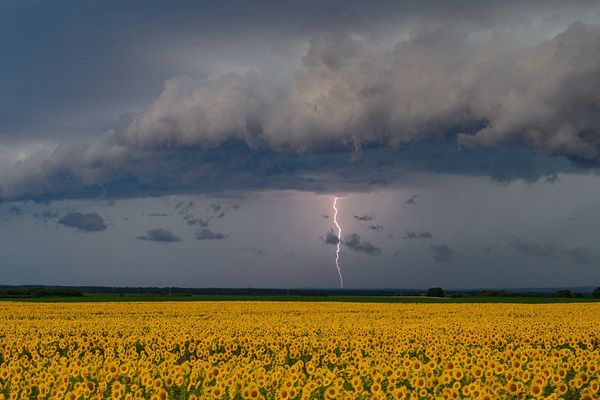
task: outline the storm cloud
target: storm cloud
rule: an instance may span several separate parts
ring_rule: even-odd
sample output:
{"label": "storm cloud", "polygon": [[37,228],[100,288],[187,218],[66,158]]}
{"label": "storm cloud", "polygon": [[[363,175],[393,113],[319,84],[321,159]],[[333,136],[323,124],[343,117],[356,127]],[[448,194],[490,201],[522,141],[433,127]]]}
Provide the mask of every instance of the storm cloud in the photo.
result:
{"label": "storm cloud", "polygon": [[468,31],[453,27],[423,27],[412,32],[409,38],[390,47],[375,46],[368,39],[357,39],[347,35],[322,36],[313,39],[294,77],[294,90],[283,94],[269,80],[257,73],[227,74],[213,80],[201,81],[179,78],[168,81],[163,91],[153,105],[117,130],[120,142],[136,148],[161,149],[178,146],[212,148],[228,141],[239,140],[251,147],[264,147],[280,151],[303,151],[351,148],[356,149],[375,144],[397,147],[403,144],[446,136],[451,131],[458,133],[458,144],[491,146],[508,143],[526,146],[551,154],[558,154],[590,160],[598,158],[600,135],[596,105],[600,95],[593,89],[600,84],[600,29],[599,25],[574,22],[567,30],[550,40],[521,49],[505,49],[503,43],[477,41],[470,38]]}
{"label": "storm cloud", "polygon": [[152,229],[147,231],[146,235],[139,236],[138,239],[142,240],[158,242],[171,243],[180,242],[183,240],[179,237],[168,230],[160,228],[155,228],[157,229]]}
{"label": "storm cloud", "polygon": [[599,90],[600,82],[600,25],[576,21],[560,34],[535,42],[513,40],[505,35],[485,35],[497,21],[481,21],[487,28],[474,24],[435,24],[425,21],[409,28],[404,38],[391,43],[373,37],[334,32],[313,35],[289,82],[283,84],[258,71],[230,72],[201,79],[182,77],[169,78],[155,101],[142,112],[124,115],[114,127],[100,136],[38,149],[21,158],[7,157],[1,162],[0,191],[1,199],[91,197],[102,194],[120,197],[196,191],[290,189],[318,191],[343,190],[370,190],[369,182],[394,183],[413,171],[484,175],[500,180],[517,179],[533,180],[596,165],[600,158]]}
{"label": "storm cloud", "polygon": [[59,219],[58,223],[70,228],[75,228],[78,232],[87,233],[104,231],[107,227],[102,217],[96,213],[90,213],[70,212]]}
{"label": "storm cloud", "polygon": [[214,232],[209,229],[206,228],[195,232],[195,238],[202,241],[207,240],[221,240],[226,239],[229,235],[217,232]]}
{"label": "storm cloud", "polygon": [[320,237],[321,241],[326,245],[336,245],[340,242],[339,241],[337,234],[331,229],[325,235]]}
{"label": "storm cloud", "polygon": [[381,248],[380,248],[367,241],[362,239],[359,234],[353,233],[352,234],[345,236],[342,242],[342,244],[351,249],[355,251],[360,253],[364,253],[373,256],[377,256],[382,254]]}

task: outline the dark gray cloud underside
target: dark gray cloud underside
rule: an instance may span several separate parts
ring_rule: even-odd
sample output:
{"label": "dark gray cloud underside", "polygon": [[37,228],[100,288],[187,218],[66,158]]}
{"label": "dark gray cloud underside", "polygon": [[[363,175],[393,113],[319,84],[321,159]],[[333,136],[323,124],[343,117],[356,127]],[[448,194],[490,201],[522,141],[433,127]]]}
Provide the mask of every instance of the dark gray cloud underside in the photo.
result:
{"label": "dark gray cloud underside", "polygon": [[39,176],[17,183],[1,196],[0,200],[16,199],[43,202],[68,198],[118,198],[138,196],[157,196],[176,193],[205,193],[281,189],[291,189],[317,192],[346,191],[364,191],[400,184],[407,175],[416,172],[446,173],[478,176],[482,175],[501,182],[517,179],[535,181],[542,177],[565,172],[577,172],[578,167],[564,157],[553,157],[534,153],[528,150],[506,146],[491,148],[460,148],[448,141],[428,141],[391,149],[378,147],[365,149],[358,156],[349,150],[325,153],[288,154],[252,149],[241,143],[230,143],[211,150],[190,149],[168,150],[156,152],[135,151],[122,161],[103,160],[93,168],[94,174],[99,177],[97,183],[90,183],[78,175],[81,162],[77,161],[72,165],[63,165],[61,160],[48,164]]}

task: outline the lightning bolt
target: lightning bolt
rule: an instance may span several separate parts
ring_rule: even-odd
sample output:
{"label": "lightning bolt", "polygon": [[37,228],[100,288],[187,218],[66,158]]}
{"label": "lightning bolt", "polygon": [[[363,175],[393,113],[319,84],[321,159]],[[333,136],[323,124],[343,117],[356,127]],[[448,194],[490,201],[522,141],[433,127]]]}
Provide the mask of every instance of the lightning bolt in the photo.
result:
{"label": "lightning bolt", "polygon": [[337,270],[339,275],[340,283],[340,288],[344,289],[343,279],[341,269],[339,264],[341,237],[342,230],[337,220],[337,216],[338,212],[337,205],[338,197],[334,197],[333,207],[334,211],[333,220],[336,226],[338,231],[338,236],[337,234],[338,240],[336,250],[336,255],[335,262]]}

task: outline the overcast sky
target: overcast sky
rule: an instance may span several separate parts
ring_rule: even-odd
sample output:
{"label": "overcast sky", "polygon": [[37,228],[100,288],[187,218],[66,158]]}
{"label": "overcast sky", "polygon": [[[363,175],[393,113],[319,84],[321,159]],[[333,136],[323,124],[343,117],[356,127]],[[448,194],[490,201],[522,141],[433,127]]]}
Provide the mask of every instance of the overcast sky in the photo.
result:
{"label": "overcast sky", "polygon": [[333,219],[332,200],[337,197],[341,229],[340,264],[346,288],[600,286],[600,240],[597,236],[600,192],[600,4],[596,1],[306,1],[105,1],[101,2],[10,0],[0,3],[0,138],[0,284],[134,285],[216,287],[340,287],[335,262],[337,232]]}

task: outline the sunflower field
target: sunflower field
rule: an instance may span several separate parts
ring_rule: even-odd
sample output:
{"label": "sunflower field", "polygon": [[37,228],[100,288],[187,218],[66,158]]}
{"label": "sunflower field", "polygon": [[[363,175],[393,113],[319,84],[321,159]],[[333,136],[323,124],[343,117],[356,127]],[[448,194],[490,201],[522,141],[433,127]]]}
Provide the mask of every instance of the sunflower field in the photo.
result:
{"label": "sunflower field", "polygon": [[405,304],[258,302],[39,303],[2,302],[0,306],[0,399],[459,399],[598,399],[600,391],[600,304]]}

